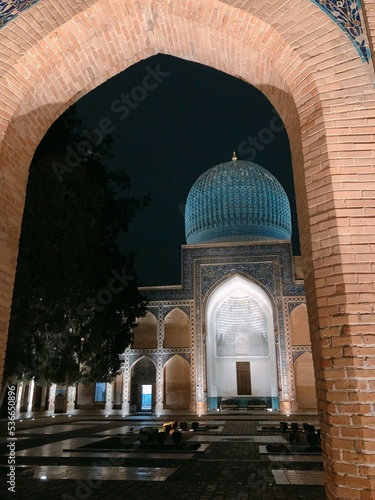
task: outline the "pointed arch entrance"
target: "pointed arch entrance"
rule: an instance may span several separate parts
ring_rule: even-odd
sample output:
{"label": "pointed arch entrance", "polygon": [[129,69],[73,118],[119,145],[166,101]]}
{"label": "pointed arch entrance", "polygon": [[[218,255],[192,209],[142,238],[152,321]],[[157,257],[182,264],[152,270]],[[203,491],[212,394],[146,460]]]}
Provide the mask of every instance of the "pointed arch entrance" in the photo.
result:
{"label": "pointed arch entrance", "polygon": [[156,369],[155,365],[151,359],[145,356],[138,360],[133,366],[131,370],[131,381],[130,404],[132,409],[137,412],[146,411],[153,411],[155,404],[156,373]]}
{"label": "pointed arch entrance", "polygon": [[218,286],[208,300],[206,310],[207,341],[206,346],[207,372],[207,393],[208,405],[210,409],[216,409],[224,397],[249,397],[253,396],[267,398],[268,403],[277,407],[277,399],[278,391],[274,329],[274,317],[272,304],[267,294],[256,284],[240,276],[234,276]]}

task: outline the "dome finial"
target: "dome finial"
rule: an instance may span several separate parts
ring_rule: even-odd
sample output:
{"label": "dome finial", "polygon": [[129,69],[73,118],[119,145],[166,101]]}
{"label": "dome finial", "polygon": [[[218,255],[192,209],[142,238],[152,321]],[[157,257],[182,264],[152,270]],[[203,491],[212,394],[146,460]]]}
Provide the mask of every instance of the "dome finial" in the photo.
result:
{"label": "dome finial", "polygon": [[232,157],[232,161],[236,161],[237,159],[236,153],[234,149]]}

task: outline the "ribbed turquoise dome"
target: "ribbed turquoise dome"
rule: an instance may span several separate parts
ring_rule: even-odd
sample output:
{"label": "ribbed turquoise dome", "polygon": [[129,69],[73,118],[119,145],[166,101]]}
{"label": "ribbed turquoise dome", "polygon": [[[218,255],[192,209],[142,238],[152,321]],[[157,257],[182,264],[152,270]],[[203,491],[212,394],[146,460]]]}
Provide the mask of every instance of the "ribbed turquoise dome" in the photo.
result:
{"label": "ribbed turquoise dome", "polygon": [[283,187],[273,175],[259,165],[248,161],[235,160],[217,165],[208,170],[200,176],[194,184],[188,196],[185,211],[185,226],[186,240],[188,244],[225,242],[254,240],[291,239],[291,217],[289,201]]}

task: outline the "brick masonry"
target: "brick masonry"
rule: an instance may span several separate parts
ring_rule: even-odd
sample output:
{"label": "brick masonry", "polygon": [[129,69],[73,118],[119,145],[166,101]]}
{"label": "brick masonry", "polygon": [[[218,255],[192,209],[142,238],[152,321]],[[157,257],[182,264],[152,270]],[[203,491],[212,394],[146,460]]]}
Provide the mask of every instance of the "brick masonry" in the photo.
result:
{"label": "brick masonry", "polygon": [[[0,32],[0,92],[1,96],[0,133],[0,353],[5,350],[8,323],[28,169],[35,148],[51,124],[69,105],[106,80],[143,58],[162,52],[206,64],[240,78],[258,87],[274,105],[286,125],[292,153],[302,251],[306,276],[306,291],[314,357],[327,480],[327,498],[373,498],[375,491],[373,476],[375,457],[375,442],[371,436],[374,424],[375,345],[374,334],[375,209],[373,205],[375,186],[374,162],[375,100],[373,61],[363,62],[348,36],[311,0],[282,0],[182,1],[176,2],[141,0],[136,2],[89,0],[84,2],[51,0],[37,3],[7,24]],[[375,9],[373,0],[364,0],[365,26],[373,48],[375,33]],[[351,388],[342,388],[336,381],[347,380]]]}

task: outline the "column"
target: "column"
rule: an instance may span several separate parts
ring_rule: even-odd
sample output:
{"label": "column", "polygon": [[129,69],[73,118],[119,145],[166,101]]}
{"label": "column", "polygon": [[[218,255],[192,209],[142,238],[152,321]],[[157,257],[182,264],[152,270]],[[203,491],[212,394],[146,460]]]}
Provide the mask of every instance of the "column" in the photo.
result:
{"label": "column", "polygon": [[24,386],[24,382],[20,382],[17,387],[16,406],[16,418],[19,417],[20,413],[21,403],[22,399],[22,395]]}
{"label": "column", "polygon": [[29,388],[27,406],[27,412],[28,414],[32,412],[33,402],[35,386],[35,383],[34,379],[32,379],[29,384]]}
{"label": "column", "polygon": [[128,347],[125,351],[124,356],[124,360],[121,367],[122,373],[122,401],[121,410],[124,415],[130,415],[130,395],[129,391],[130,381],[130,348]]}
{"label": "column", "polygon": [[163,363],[162,354],[163,350],[164,328],[163,305],[159,303],[158,309],[158,313],[157,350],[158,350],[157,357],[156,380],[156,385],[155,389],[156,397],[155,412],[158,416],[164,413],[163,402]]}
{"label": "column", "polygon": [[55,404],[56,388],[56,384],[52,384],[50,387],[49,394],[49,401],[48,410],[50,413],[54,413],[55,411]]}
{"label": "column", "polygon": [[68,413],[74,411],[75,407],[76,391],[76,387],[75,385],[73,386],[69,386],[67,390],[67,411]]}
{"label": "column", "polygon": [[112,411],[113,410],[112,391],[112,384],[110,383],[106,383],[106,394],[105,411],[108,412]]}

